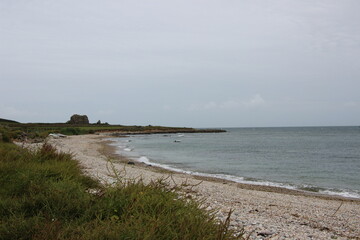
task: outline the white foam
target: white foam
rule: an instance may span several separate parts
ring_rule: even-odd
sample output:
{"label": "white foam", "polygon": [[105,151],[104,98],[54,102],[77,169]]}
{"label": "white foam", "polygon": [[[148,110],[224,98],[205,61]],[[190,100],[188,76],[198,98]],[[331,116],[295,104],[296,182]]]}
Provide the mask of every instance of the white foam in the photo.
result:
{"label": "white foam", "polygon": [[158,167],[165,169],[170,170],[175,172],[188,173],[190,174],[191,173],[180,169],[174,168],[170,166],[163,164],[156,163],[152,162],[145,156],[142,156],[138,158],[138,161],[146,164]]}
{"label": "white foam", "polygon": [[[247,180],[242,177],[232,176],[234,175],[219,174],[215,174],[203,173],[194,171],[190,171],[172,167],[164,164],[160,164],[151,162],[147,157],[143,156],[139,158],[139,161],[150,165],[159,167],[176,172],[181,173],[195,175],[195,176],[212,177],[226,180],[238,183],[255,185],[275,187],[285,188],[287,189],[304,191],[295,186],[287,184],[271,182],[269,181],[255,181]],[[325,190],[323,191],[319,191],[319,193],[329,195],[335,195],[350,198],[355,198],[359,199],[360,198],[360,194],[355,193],[346,191],[338,192],[329,190]]]}
{"label": "white foam", "polygon": [[[172,167],[168,165],[151,162],[150,159],[145,156],[138,157],[138,161],[150,165],[163,168],[172,171],[180,173],[195,175],[195,176],[210,177],[226,180],[238,183],[255,185],[275,187],[285,188],[287,189],[305,191],[300,189],[297,187],[292,185],[267,181],[255,181],[247,180],[242,177],[232,176],[234,175],[218,174],[212,174],[193,171],[190,171]],[[355,198],[360,199],[360,194],[355,193],[347,191],[343,191],[339,192],[328,190],[320,191],[318,193],[329,195],[335,195],[350,198]]]}
{"label": "white foam", "polygon": [[324,194],[331,195],[335,195],[344,197],[349,198],[358,198],[359,200],[360,196],[360,193],[356,193],[347,191],[344,190],[340,192],[328,190],[323,190],[325,191],[321,191],[319,192]]}
{"label": "white foam", "polygon": [[127,152],[133,151],[133,149],[131,148],[124,148],[123,150]]}
{"label": "white foam", "polygon": [[141,162],[148,164],[151,164],[149,159],[147,157],[143,156],[142,155],[139,159],[138,157],[138,161]]}
{"label": "white foam", "polygon": [[193,174],[195,175],[209,177],[213,177],[230,181],[238,183],[255,185],[268,186],[285,188],[290,189],[296,189],[296,187],[290,185],[272,182],[266,181],[255,181],[247,180],[242,177],[232,176],[234,175],[218,174],[209,174],[194,172]]}
{"label": "white foam", "polygon": [[198,176],[207,177],[211,177],[215,178],[222,179],[239,183],[256,185],[269,186],[286,188],[291,189],[296,189],[295,187],[288,185],[277,183],[266,181],[254,181],[246,180],[242,177],[232,176],[234,175],[218,174],[212,174],[193,171],[185,170],[173,167],[168,165],[151,162],[150,159],[145,156],[141,156],[138,160],[140,162],[150,165],[158,167],[172,171],[180,173],[188,174]]}

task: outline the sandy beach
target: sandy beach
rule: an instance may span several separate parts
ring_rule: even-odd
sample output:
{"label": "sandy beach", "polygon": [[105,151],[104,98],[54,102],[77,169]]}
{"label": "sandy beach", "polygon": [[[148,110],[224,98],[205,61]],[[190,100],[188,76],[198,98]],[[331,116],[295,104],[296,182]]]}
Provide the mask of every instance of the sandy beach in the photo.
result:
{"label": "sandy beach", "polygon": [[173,173],[156,168],[142,163],[128,164],[128,159],[116,154],[115,147],[108,144],[112,141],[106,136],[100,135],[82,135],[56,139],[50,139],[49,143],[55,146],[62,151],[72,153],[79,162],[85,173],[105,183],[112,184],[115,180],[112,167],[118,171],[122,177],[132,179],[142,179],[146,182],[165,177],[170,184],[180,184],[185,182],[194,186],[188,189],[187,196],[193,198],[204,199],[209,208],[218,210],[219,219],[225,219],[229,211],[233,210],[231,221],[231,226],[238,229],[244,228],[250,239],[360,239],[360,200],[351,199],[321,195],[279,188],[240,184],[219,179],[203,178],[185,174]]}

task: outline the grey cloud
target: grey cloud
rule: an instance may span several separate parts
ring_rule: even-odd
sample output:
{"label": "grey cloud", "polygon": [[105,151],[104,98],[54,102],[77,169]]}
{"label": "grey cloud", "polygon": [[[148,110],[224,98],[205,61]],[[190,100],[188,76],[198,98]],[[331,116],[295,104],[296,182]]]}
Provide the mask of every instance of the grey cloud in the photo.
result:
{"label": "grey cloud", "polygon": [[[359,88],[360,70],[360,16],[357,11],[360,5],[358,0],[298,0],[193,1],[124,1],[70,0],[54,1],[36,0],[22,1],[2,0],[0,4],[0,45],[1,117],[16,118],[20,121],[65,121],[70,114],[77,112],[88,114],[93,119],[126,124],[155,124],[204,127],[238,126],[319,125],[356,125],[360,120],[360,110],[354,106],[360,102]],[[16,109],[23,113],[16,114],[9,109]],[[259,97],[250,100],[257,92]],[[217,116],[219,109],[222,114]]]}

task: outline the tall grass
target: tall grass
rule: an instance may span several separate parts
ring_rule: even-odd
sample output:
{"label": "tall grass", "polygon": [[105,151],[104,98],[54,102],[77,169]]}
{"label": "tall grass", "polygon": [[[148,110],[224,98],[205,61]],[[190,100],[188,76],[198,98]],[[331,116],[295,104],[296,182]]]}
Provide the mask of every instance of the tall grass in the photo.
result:
{"label": "tall grass", "polygon": [[169,188],[160,180],[146,185],[141,181],[121,181],[115,186],[105,188],[91,178],[83,175],[77,163],[70,154],[59,153],[51,146],[45,143],[41,149],[33,151],[26,150],[9,143],[0,142],[0,239],[95,239],[241,239],[235,233],[228,228],[228,222],[221,223],[214,218],[214,214],[203,209],[200,202],[183,198],[180,194]]}

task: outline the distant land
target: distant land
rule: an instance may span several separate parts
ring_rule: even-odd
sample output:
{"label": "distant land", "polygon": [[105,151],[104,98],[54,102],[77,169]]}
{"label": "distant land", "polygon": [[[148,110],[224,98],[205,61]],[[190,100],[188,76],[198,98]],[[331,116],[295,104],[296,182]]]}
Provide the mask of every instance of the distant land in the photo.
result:
{"label": "distant land", "polygon": [[11,120],[0,118],[0,123],[19,123],[19,122],[12,120]]}
{"label": "distant land", "polygon": [[75,115],[80,118],[73,119],[74,115],[73,115],[71,120],[64,123],[20,123],[16,121],[0,118],[0,133],[4,136],[9,139],[25,140],[36,139],[36,141],[46,138],[50,133],[58,133],[66,135],[74,135],[104,133],[108,135],[117,136],[140,134],[163,134],[186,133],[211,133],[226,132],[225,130],[219,129],[200,129],[180,127],[174,127],[154,126],[150,125],[146,126],[139,126],[111,125],[106,122],[102,124],[100,120],[96,123],[89,123],[88,119],[86,115]]}

